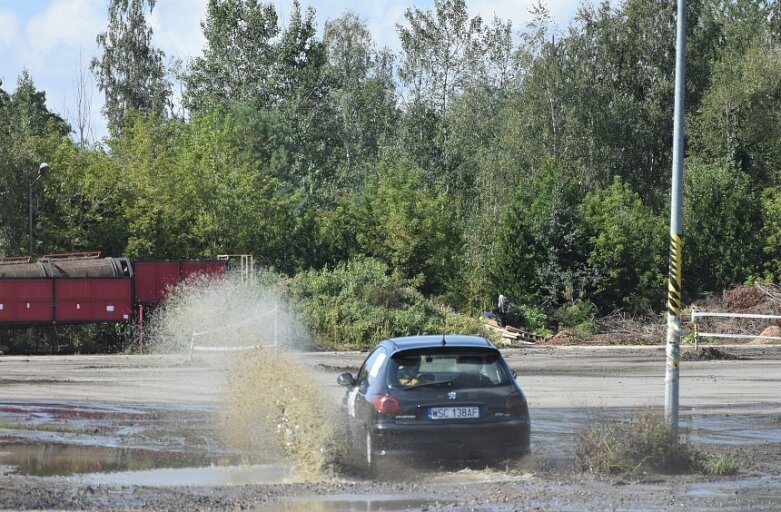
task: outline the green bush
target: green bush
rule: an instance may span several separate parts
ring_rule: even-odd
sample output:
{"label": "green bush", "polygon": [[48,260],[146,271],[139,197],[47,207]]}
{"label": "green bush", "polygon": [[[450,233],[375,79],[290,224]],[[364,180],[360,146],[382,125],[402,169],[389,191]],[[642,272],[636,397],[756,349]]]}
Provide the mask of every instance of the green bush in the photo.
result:
{"label": "green bush", "polygon": [[579,227],[579,210],[577,205],[581,202],[584,188],[573,177],[573,172],[557,159],[549,159],[534,171],[529,183],[516,189],[506,210],[498,221],[496,237],[496,252],[492,257],[493,263],[488,269],[493,288],[518,301],[533,304],[557,305],[585,293],[591,278],[592,271],[586,265],[586,239]]}
{"label": "green bush", "polygon": [[545,327],[548,320],[547,315],[540,309],[534,306],[526,305],[514,306],[522,313],[524,320],[524,326],[531,334],[539,336],[547,336],[551,332]]}
{"label": "green bush", "polygon": [[663,295],[659,292],[663,289],[667,242],[665,234],[663,218],[655,214],[641,199],[640,195],[617,176],[610,187],[589,193],[581,204],[581,228],[589,240],[588,264],[595,272],[595,289],[590,298],[604,311],[615,309],[645,310],[650,306],[658,307],[662,303]]}
{"label": "green bush", "polygon": [[598,313],[596,306],[590,301],[578,299],[569,304],[557,309],[553,316],[554,318],[562,327],[577,327],[584,324],[593,322]]}
{"label": "green bush", "polygon": [[387,265],[379,260],[363,257],[357,257],[332,269],[314,270],[300,273],[291,280],[290,293],[314,339],[322,346],[332,348],[369,348],[382,339],[397,336],[420,334],[450,333],[486,335],[482,324],[476,319],[458,314],[444,306],[424,297],[417,288],[418,280],[404,278],[397,273],[389,273]]}
{"label": "green bush", "polygon": [[576,337],[584,339],[589,339],[598,333],[598,328],[594,322],[588,321],[579,324],[574,327],[574,333]]}
{"label": "green bush", "polygon": [[[684,217],[685,235],[683,257],[686,288],[692,290],[716,292],[742,282],[751,276],[760,275],[764,249],[769,277],[773,277],[773,258],[777,240],[773,233],[778,222],[772,218],[775,208],[772,193],[762,198],[752,177],[727,161],[706,162],[696,158],[687,159],[684,177]],[[724,243],[725,240],[740,240],[740,243]]]}

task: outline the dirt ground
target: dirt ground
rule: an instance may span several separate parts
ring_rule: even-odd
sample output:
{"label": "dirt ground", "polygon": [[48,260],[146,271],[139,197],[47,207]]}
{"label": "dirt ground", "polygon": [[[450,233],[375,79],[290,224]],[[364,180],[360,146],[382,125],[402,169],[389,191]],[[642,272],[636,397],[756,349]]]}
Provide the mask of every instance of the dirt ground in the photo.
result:
{"label": "dirt ground", "polygon": [[[718,347],[738,360],[686,360],[681,363],[680,424],[686,438],[704,451],[733,454],[741,469],[731,477],[647,474],[600,476],[576,472],[573,466],[575,435],[584,424],[604,418],[624,419],[637,407],[663,408],[665,360],[663,347],[577,347],[537,346],[502,350],[528,397],[532,419],[532,455],[518,466],[489,468],[405,469],[392,481],[374,481],[355,474],[332,474],[306,480],[297,475],[293,464],[271,446],[265,453],[247,453],[225,445],[218,426],[230,361],[218,357],[134,356],[0,357],[0,510],[52,509],[57,510],[107,509],[118,510],[208,510],[243,509],[312,511],[437,510],[781,510],[781,346],[742,346]],[[344,391],[334,382],[341,371],[356,371],[366,354],[322,352],[296,355],[315,378],[328,400],[336,404]]]}

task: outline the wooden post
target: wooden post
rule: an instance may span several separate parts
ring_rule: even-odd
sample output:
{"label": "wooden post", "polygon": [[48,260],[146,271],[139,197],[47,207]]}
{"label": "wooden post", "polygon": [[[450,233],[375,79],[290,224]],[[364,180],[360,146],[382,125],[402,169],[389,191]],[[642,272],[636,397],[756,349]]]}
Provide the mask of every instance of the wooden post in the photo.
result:
{"label": "wooden post", "polygon": [[143,304],[139,304],[139,351],[142,355],[144,352],[144,322],[143,315],[144,311]]}

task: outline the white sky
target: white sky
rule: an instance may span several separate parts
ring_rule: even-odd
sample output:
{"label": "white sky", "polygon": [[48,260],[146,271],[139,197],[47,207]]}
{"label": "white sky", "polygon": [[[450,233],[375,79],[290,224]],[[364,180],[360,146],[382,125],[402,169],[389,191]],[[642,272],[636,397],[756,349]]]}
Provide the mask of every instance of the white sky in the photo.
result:
{"label": "white sky", "polygon": [[[74,111],[75,84],[80,60],[86,69],[91,58],[100,54],[95,40],[98,33],[106,30],[108,0],[0,0],[0,77],[3,89],[10,93],[14,90],[17,78],[24,68],[29,71],[38,89],[46,91],[48,107],[68,119]],[[200,22],[205,16],[206,0],[158,0],[151,21],[156,46],[164,51],[167,58],[176,57],[186,60],[199,54],[203,44]],[[301,0],[302,7],[313,6],[317,12],[317,20],[321,28],[326,20],[336,18],[349,8],[366,21],[378,47],[399,48],[395,25],[403,21],[403,12],[407,7],[431,8],[434,0],[350,0],[338,2],[323,0]],[[495,15],[512,21],[515,30],[523,28],[529,20],[529,12],[534,0],[466,0],[472,15],[479,14],[489,20]],[[547,5],[560,27],[566,27],[573,18],[582,0],[547,0]],[[93,125],[98,139],[106,135],[105,122],[100,112],[103,102],[102,94],[95,87],[93,78],[87,70],[91,91]],[[292,1],[273,0],[285,25]]]}

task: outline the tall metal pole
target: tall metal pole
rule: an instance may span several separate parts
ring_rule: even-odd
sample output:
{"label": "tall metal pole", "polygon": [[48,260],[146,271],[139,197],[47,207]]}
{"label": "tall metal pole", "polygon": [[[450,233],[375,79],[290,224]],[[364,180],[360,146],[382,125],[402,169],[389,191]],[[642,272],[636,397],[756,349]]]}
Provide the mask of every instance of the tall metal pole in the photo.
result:
{"label": "tall metal pole", "polygon": [[686,31],[686,0],[678,0],[676,58],[673,148],[672,188],[671,197],[669,276],[668,284],[666,365],[665,386],[665,416],[670,425],[673,437],[677,439],[678,433],[679,399],[679,373],[682,299],[682,226],[683,184],[684,114]]}
{"label": "tall metal pole", "polygon": [[29,202],[28,218],[29,224],[29,243],[28,254],[31,258],[33,255],[33,205],[32,192],[33,186],[37,179],[30,183],[29,186],[28,196]]}
{"label": "tall metal pole", "polygon": [[43,177],[44,177],[49,170],[49,165],[45,162],[40,164],[37,177],[29,184],[28,193],[29,206],[28,213],[29,235],[29,244],[28,248],[29,252],[29,256],[33,257],[33,186]]}

